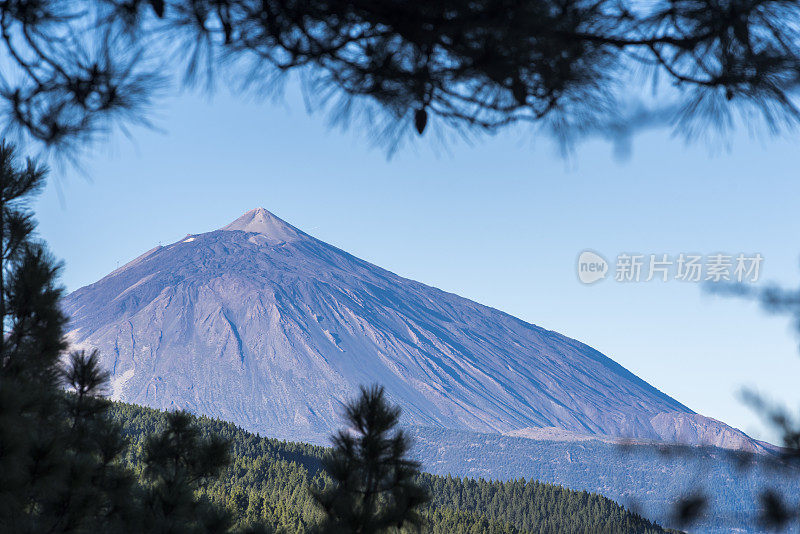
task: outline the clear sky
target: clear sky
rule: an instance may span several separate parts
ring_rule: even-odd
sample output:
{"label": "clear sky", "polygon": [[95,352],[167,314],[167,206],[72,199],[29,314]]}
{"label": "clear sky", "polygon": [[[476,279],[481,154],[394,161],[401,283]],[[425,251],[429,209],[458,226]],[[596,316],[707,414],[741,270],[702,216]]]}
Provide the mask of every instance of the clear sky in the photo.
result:
{"label": "clear sky", "polygon": [[55,168],[52,181],[36,207],[42,235],[65,264],[63,281],[70,291],[91,283],[154,246],[223,226],[249,209],[262,206],[306,232],[398,274],[450,291],[587,343],[694,410],[719,419],[761,438],[774,438],[737,396],[743,386],[755,387],[794,408],[800,407],[798,339],[787,318],[766,315],[756,304],[707,294],[700,285],[673,281],[623,285],[609,279],[588,287],[576,279],[576,256],[586,248],[596,250],[612,261],[622,251],[652,254],[760,252],[764,257],[762,279],[795,286],[800,278],[799,148],[796,138],[753,140],[742,134],[733,139],[729,150],[705,144],[689,145],[664,130],[637,135],[630,158],[619,160],[608,143],[595,141],[581,145],[569,160],[562,159],[549,141],[518,129],[474,143],[455,143],[444,149],[422,141],[387,160],[385,150],[370,145],[370,132],[329,129],[324,115],[307,116],[298,96],[290,91],[284,102],[259,104],[221,94],[210,99],[190,92],[161,103],[154,117],[158,130],[133,130],[133,142],[121,135],[99,145],[82,159],[84,171]]}

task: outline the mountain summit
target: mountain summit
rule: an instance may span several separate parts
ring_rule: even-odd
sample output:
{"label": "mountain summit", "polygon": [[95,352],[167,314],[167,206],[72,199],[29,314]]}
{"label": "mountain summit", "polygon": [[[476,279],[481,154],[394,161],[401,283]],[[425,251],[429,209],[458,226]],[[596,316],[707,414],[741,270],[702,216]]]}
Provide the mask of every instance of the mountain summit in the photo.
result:
{"label": "mountain summit", "polygon": [[282,438],[321,441],[339,424],[341,402],[355,393],[359,384],[380,383],[403,410],[406,425],[527,436],[590,436],[668,441],[758,450],[762,445],[722,423],[697,414],[590,347],[478,303],[393,274],[305,234],[264,209],[258,207],[219,230],[191,236],[167,246],[155,248],[98,281],[69,295],[63,304],[71,320],[68,337],[74,348],[97,348],[113,379],[113,397],[158,408],[181,408],[235,422],[245,428]]}
{"label": "mountain summit", "polygon": [[257,233],[274,242],[290,242],[298,240],[308,236],[297,229],[263,208],[260,207],[249,211],[229,224],[220,229],[224,231],[243,231],[249,233]]}

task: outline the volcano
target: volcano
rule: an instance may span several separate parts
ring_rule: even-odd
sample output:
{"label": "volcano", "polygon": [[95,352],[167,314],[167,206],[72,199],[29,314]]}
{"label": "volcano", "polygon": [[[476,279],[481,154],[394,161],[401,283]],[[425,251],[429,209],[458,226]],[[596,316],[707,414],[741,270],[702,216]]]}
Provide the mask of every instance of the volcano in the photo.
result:
{"label": "volcano", "polygon": [[627,439],[716,446],[757,452],[767,446],[716,420],[699,415],[587,345],[467,299],[393,274],[306,234],[261,207],[248,212],[220,230],[189,236],[173,244],[154,248],[95,283],[68,294],[63,305],[71,320],[67,339],[74,348],[98,349],[111,377],[113,398],[162,409],[179,408],[237,423],[246,429],[281,438],[321,442],[340,424],[341,406],[363,384],[382,383],[391,399],[402,406],[405,425],[547,439]]}

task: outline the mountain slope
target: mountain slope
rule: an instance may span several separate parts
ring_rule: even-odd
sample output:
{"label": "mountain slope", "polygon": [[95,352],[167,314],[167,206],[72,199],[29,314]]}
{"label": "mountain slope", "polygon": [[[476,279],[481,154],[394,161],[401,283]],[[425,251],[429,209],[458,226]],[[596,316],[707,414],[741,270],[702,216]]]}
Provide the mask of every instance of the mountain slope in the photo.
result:
{"label": "mountain slope", "polygon": [[510,433],[550,427],[581,434],[654,440],[674,439],[694,443],[760,451],[763,445],[717,421],[699,416],[592,348],[557,333],[527,323],[499,311],[388,272],[317,240],[260,208],[247,213],[221,230],[190,236],[165,247],[156,247],[92,285],[77,290],[64,300],[70,318],[69,339],[75,347],[98,348],[113,378],[115,398],[159,408],[179,407],[227,420],[276,437],[321,441],[337,424],[341,401],[353,394],[359,384],[379,382],[403,409],[406,424],[493,433]]}

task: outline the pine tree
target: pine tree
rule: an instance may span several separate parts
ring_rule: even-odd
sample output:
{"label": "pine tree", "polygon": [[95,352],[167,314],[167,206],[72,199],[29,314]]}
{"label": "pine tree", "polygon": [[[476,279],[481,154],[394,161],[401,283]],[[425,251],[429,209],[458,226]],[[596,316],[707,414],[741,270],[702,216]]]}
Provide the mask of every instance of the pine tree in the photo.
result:
{"label": "pine tree", "polygon": [[228,532],[230,528],[230,517],[207,501],[196,497],[195,492],[199,486],[217,475],[229,461],[228,442],[215,435],[207,439],[202,438],[198,428],[186,412],[173,412],[167,416],[167,427],[163,432],[149,436],[144,445],[145,476],[149,484],[145,505],[147,520],[147,532],[170,534],[213,532]]}
{"label": "pine tree", "polygon": [[99,532],[135,532],[141,527],[140,488],[134,475],[122,460],[127,444],[121,433],[120,427],[109,420],[108,411],[111,404],[102,397],[107,385],[108,373],[101,368],[97,351],[87,353],[80,351],[71,353],[63,372],[63,380],[70,393],[61,396],[65,411],[67,431],[66,438],[70,475],[59,496],[54,514],[60,516],[62,531]]}
{"label": "pine tree", "polygon": [[218,473],[228,460],[227,443],[219,437],[202,438],[196,424],[184,413],[170,414],[165,431],[147,436],[144,463],[145,484],[138,480],[124,461],[128,445],[119,426],[110,421],[109,402],[103,398],[109,376],[100,367],[97,353],[74,352],[64,359],[65,342],[63,332],[66,321],[58,303],[63,291],[57,286],[58,265],[34,235],[35,225],[29,206],[32,197],[43,188],[48,171],[31,160],[21,163],[13,146],[0,142],[0,532],[19,533],[203,533],[231,531],[228,516],[194,495],[200,484]]}
{"label": "pine tree", "polygon": [[[271,0],[38,0],[0,2],[0,52],[3,64],[0,117],[16,131],[51,147],[80,147],[106,132],[109,126],[147,120],[152,101],[177,70],[184,70],[186,82],[217,79],[262,97],[273,95],[288,72],[302,73],[308,107],[329,109],[339,124],[361,118],[372,137],[396,139],[396,130],[423,133],[434,121],[459,133],[495,132],[514,123],[537,124],[557,135],[621,132],[652,123],[670,124],[691,137],[708,127],[724,129],[762,119],[768,131],[787,130],[800,120],[796,102],[800,47],[797,2],[766,0],[639,2],[632,0],[539,0],[533,3],[504,0],[463,1],[333,0],[314,2]],[[648,86],[658,93],[653,100],[664,104],[649,110]]]}
{"label": "pine tree", "polygon": [[333,486],[315,491],[314,497],[326,516],[321,528],[323,532],[334,532],[368,534],[383,532],[406,525],[421,525],[420,509],[429,499],[427,491],[416,482],[421,464],[408,458],[411,445],[409,438],[397,427],[401,409],[386,402],[383,386],[361,387],[360,396],[345,407],[346,428],[337,432],[332,438],[334,450],[324,463],[326,471],[333,480]]}
{"label": "pine tree", "polygon": [[60,518],[52,513],[54,504],[70,476],[66,445],[67,430],[62,416],[58,393],[60,353],[64,348],[62,330],[65,320],[57,305],[62,290],[56,286],[57,267],[42,245],[33,239],[34,224],[28,204],[43,186],[47,171],[30,160],[21,163],[13,146],[2,143],[0,147],[0,521],[0,531],[31,532],[55,529]]}
{"label": "pine tree", "polygon": [[[4,143],[0,147],[0,493],[0,532],[129,532],[135,523],[135,480],[120,460],[126,445],[117,428],[109,423],[106,416],[108,403],[99,398],[108,376],[99,368],[97,354],[73,353],[62,365],[62,353],[65,348],[63,329],[66,319],[58,307],[62,291],[57,285],[58,266],[34,235],[35,225],[29,206],[31,200],[44,186],[47,170],[30,160],[21,163],[14,147]],[[73,391],[68,394],[63,389],[64,385]]]}

